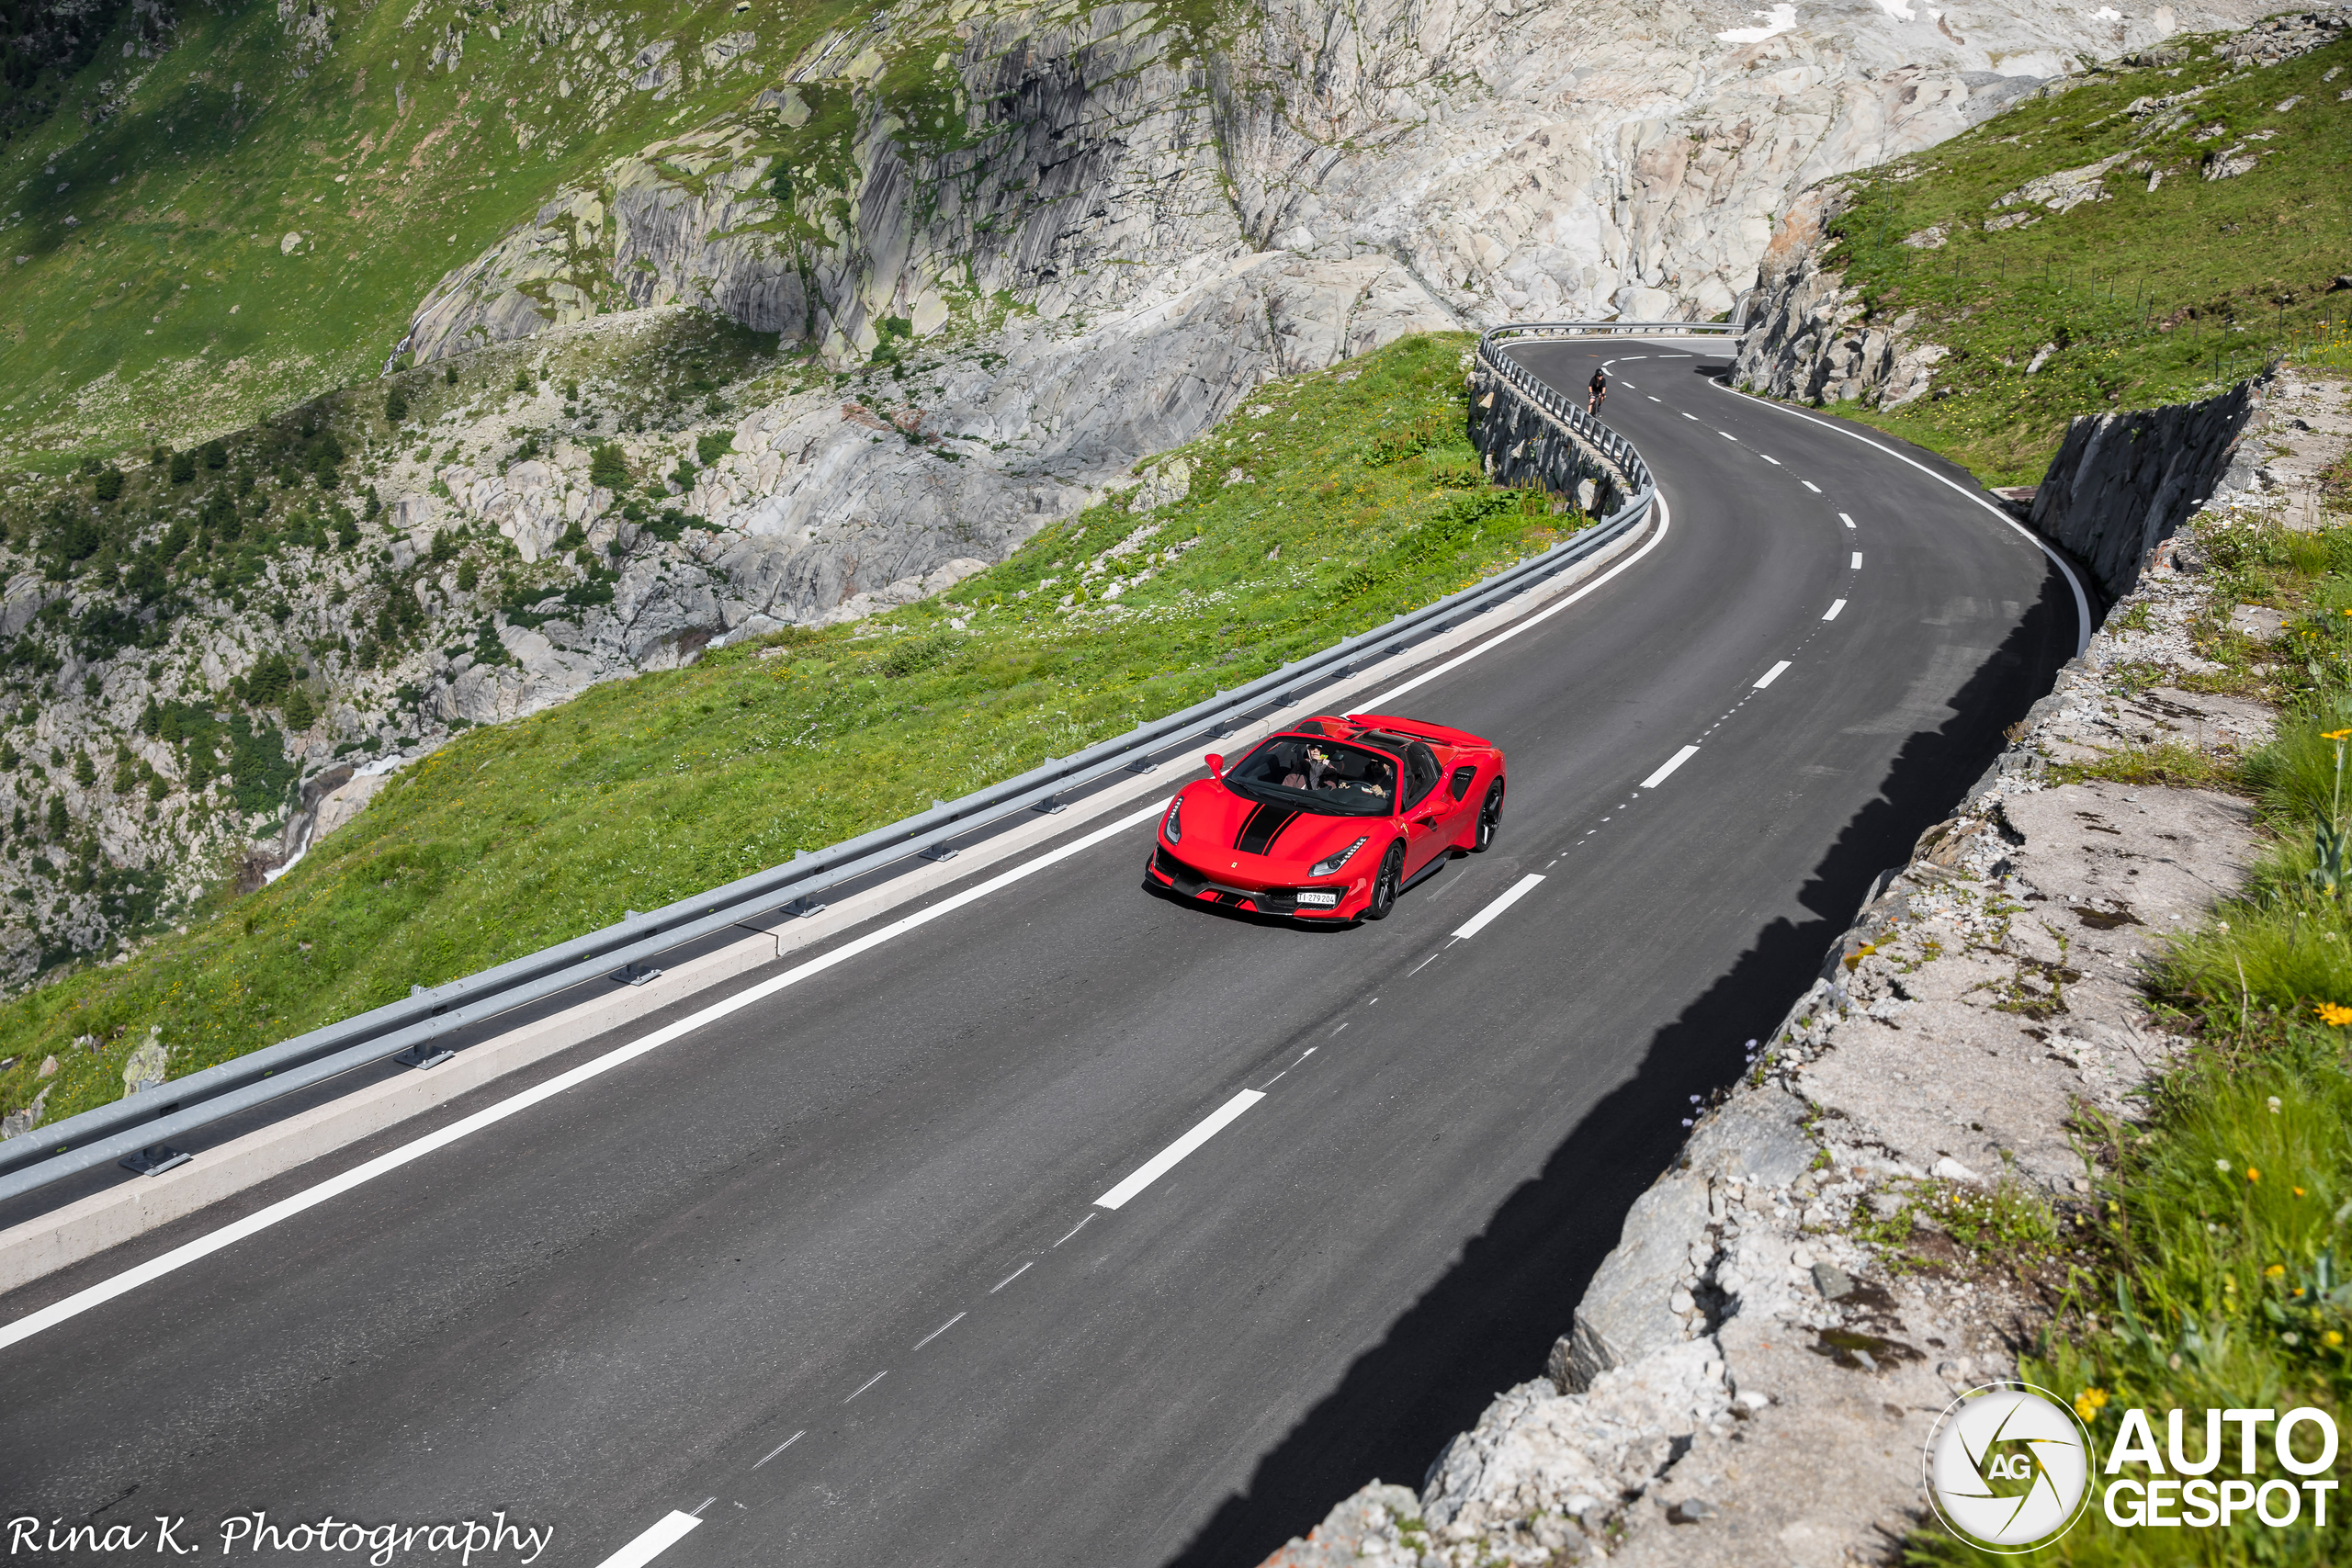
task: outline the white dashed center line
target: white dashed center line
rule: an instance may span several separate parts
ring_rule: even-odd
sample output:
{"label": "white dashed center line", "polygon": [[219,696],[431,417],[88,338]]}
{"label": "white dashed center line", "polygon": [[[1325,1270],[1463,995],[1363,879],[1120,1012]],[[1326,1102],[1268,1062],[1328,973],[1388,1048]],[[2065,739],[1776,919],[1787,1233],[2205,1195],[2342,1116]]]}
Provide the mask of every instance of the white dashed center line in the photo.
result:
{"label": "white dashed center line", "polygon": [[1764,460],[1775,466],[1781,466],[1779,460],[1771,457],[1768,455],[1758,454]]}
{"label": "white dashed center line", "polygon": [[967,1312],[960,1311],[922,1340],[912,1348],[920,1350],[945,1333],[967,1315]]}
{"label": "white dashed center line", "polygon": [[1850,565],[1850,570],[1860,570],[1863,562],[1862,552],[1852,552]]}
{"label": "white dashed center line", "polygon": [[1114,1211],[1122,1207],[1265,1096],[1261,1091],[1243,1089],[1094,1201],[1097,1207]]}
{"label": "white dashed center line", "polygon": [[752,1468],[756,1470],[779,1455],[796,1443],[806,1435],[806,1429],[796,1432],[757,1461]]}
{"label": "white dashed center line", "polygon": [[1854,522],[1849,515],[1841,512],[1838,516],[1845,526],[1850,529],[1857,527]]}
{"label": "white dashed center line", "polygon": [[1768,687],[1783,672],[1791,667],[1791,661],[1783,660],[1776,663],[1762,676],[1754,682],[1754,688],[1758,690]]}
{"label": "white dashed center line", "polygon": [[887,1374],[887,1370],[876,1373],[855,1390],[842,1403],[850,1403],[880,1382]]}
{"label": "white dashed center line", "polygon": [[1809,480],[1800,480],[1801,484],[1810,491],[1817,494],[1822,493],[1818,488]]}
{"label": "white dashed center line", "polygon": [[598,1568],[640,1568],[703,1522],[692,1514],[674,1510],[604,1561]]}
{"label": "white dashed center line", "polygon": [[1452,935],[1458,940],[1472,938],[1490,922],[1545,879],[1541,874],[1529,874],[1454,931]]}
{"label": "white dashed center line", "polygon": [[1642,782],[1638,787],[1645,789],[1655,788],[1698,751],[1699,748],[1695,745],[1686,745],[1665,763]]}
{"label": "white dashed center line", "polygon": [[1823,621],[1831,621],[1836,619],[1847,604],[1847,600],[1841,598],[1834,601],[1822,617]]}

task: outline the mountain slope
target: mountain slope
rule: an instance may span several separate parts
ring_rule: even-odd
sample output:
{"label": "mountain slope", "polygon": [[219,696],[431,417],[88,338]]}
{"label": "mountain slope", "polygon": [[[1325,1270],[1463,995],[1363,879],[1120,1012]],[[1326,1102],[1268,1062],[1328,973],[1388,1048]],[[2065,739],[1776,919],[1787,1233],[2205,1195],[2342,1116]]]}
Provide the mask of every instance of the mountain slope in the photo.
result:
{"label": "mountain slope", "polygon": [[2067,81],[1927,153],[1879,171],[1840,178],[1798,198],[1767,264],[1767,302],[1742,346],[1736,379],[1777,395],[1859,405],[1859,415],[1961,460],[1994,484],[2036,483],[2075,414],[2209,398],[2280,355],[2345,355],[2352,188],[2352,20],[2338,10],[2231,36],[2192,37]]}
{"label": "mountain slope", "polygon": [[413,304],[450,266],[486,245],[545,192],[624,151],[744,98],[753,83],[835,23],[871,9],[854,0],[763,2],[755,26],[732,0],[631,9],[563,4],[317,5],[314,0],[184,7],[166,32],[123,8],[90,62],[64,84],[56,111],[9,137],[0,168],[12,192],[0,228],[7,326],[0,339],[0,456],[217,435],[379,369],[401,337]]}

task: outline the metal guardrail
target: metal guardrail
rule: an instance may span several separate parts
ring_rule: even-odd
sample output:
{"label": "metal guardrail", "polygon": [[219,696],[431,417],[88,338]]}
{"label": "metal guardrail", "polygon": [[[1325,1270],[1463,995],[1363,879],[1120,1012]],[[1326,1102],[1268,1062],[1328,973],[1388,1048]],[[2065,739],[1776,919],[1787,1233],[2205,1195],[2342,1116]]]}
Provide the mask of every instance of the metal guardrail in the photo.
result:
{"label": "metal guardrail", "polygon": [[[1126,734],[876,830],[665,907],[266,1047],[0,1143],[0,1202],[113,1162],[140,1172],[164,1170],[187,1157],[165,1147],[169,1140],[391,1057],[423,1069],[448,1057],[445,1038],[503,1013],[592,981],[639,978],[647,960],[763,916],[814,914],[820,895],[840,885],[943,847],[944,840],[1030,813],[1057,810],[1057,796],[1121,772],[1149,772],[1155,751],[1225,734],[1235,722],[1262,705],[1285,706],[1314,687],[1393,655],[1524,590],[1613,542],[1645,518],[1656,490],[1649,470],[1631,445],[1496,348],[1503,341],[1569,332],[1618,331],[1623,323],[1542,323],[1486,333],[1476,352],[1513,390],[1536,401],[1576,435],[1617,461],[1632,482],[1627,502],[1600,524],[1457,593]],[[1690,332],[1687,323],[1659,323],[1647,331]]]}
{"label": "metal guardrail", "polygon": [[1508,344],[1567,337],[1614,336],[1735,336],[1740,329],[1728,322],[1524,322],[1488,329],[1480,337],[1476,355],[1513,389],[1624,468],[1637,499],[1645,499],[1653,487],[1649,473],[1631,444],[1585,411],[1575,396],[1559,391],[1501,350]]}

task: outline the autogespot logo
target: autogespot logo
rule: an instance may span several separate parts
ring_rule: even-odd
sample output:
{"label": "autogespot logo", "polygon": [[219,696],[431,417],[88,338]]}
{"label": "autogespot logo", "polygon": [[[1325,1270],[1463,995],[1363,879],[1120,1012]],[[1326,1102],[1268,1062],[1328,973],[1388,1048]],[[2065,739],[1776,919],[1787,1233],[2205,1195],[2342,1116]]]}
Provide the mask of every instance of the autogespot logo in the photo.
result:
{"label": "autogespot logo", "polygon": [[2002,1382],[1973,1391],[1948,1405],[1930,1438],[1925,1454],[1926,1485],[1931,1502],[1945,1525],[1964,1540],[1994,1552],[2017,1553],[2032,1550],[2064,1533],[2082,1516],[2089,1488],[2089,1436],[2072,1410],[2048,1392],[2022,1383]]}

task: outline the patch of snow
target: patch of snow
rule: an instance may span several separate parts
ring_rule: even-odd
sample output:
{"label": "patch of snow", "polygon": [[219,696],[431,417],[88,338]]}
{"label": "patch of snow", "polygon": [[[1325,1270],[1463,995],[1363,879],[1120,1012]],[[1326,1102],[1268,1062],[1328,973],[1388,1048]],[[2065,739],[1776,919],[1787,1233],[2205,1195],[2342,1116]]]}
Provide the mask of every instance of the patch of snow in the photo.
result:
{"label": "patch of snow", "polygon": [[1726,30],[1714,35],[1718,40],[1735,43],[1760,42],[1794,28],[1796,25],[1795,7],[1792,0],[1784,0],[1770,11],[1749,13],[1764,23],[1761,27]]}

